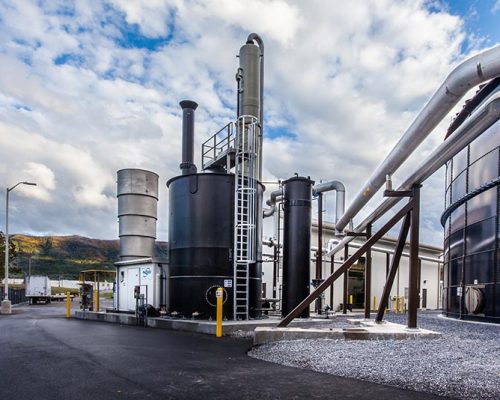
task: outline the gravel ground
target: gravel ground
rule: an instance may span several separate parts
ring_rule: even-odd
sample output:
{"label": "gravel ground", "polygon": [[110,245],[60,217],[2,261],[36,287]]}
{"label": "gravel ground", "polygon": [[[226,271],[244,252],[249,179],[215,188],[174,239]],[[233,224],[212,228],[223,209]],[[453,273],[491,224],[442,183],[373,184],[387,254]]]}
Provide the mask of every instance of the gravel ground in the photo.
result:
{"label": "gravel ground", "polygon": [[[379,383],[409,389],[464,399],[500,399],[500,326],[489,324],[474,324],[443,318],[438,312],[419,312],[419,327],[444,333],[442,337],[438,339],[359,341],[337,340],[302,340],[277,342],[256,347],[249,352],[249,356],[270,362]],[[406,316],[389,315],[386,320],[406,324]],[[337,318],[329,327],[337,327],[345,325],[345,319]]]}

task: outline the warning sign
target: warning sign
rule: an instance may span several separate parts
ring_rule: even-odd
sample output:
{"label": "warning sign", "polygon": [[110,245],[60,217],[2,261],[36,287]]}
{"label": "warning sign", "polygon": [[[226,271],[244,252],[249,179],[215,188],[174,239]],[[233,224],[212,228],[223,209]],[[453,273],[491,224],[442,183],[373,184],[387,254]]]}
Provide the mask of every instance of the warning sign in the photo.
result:
{"label": "warning sign", "polygon": [[232,288],[232,280],[230,279],[225,279],[224,282],[224,287],[227,288]]}

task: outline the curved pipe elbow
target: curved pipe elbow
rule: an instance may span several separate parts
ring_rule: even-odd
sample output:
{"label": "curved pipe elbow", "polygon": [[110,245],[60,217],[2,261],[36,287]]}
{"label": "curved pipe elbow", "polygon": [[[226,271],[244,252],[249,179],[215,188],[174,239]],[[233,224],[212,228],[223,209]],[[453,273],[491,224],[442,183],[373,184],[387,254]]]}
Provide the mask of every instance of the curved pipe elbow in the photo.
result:
{"label": "curved pipe elbow", "polygon": [[276,210],[276,206],[274,204],[271,208],[263,210],[263,218],[267,218],[270,217],[274,214]]}
{"label": "curved pipe elbow", "polygon": [[276,209],[276,204],[283,199],[283,191],[281,188],[270,193],[270,197],[267,201],[266,204],[271,207],[268,209],[264,209],[263,212],[263,217],[266,218],[271,216],[275,213]]}
{"label": "curved pipe elbow", "polygon": [[338,192],[345,192],[345,187],[343,183],[339,181],[333,180],[334,181],[330,181],[322,183],[316,184],[318,185],[313,186],[312,191],[313,195],[316,195],[323,192],[330,191],[334,190]]}
{"label": "curved pipe elbow", "polygon": [[[332,190],[336,191],[336,211],[335,222],[336,224],[344,213],[345,209],[345,191],[346,193],[345,185],[339,181],[334,180],[322,183],[313,186],[312,190],[313,196]],[[335,234],[339,234],[338,230]]]}

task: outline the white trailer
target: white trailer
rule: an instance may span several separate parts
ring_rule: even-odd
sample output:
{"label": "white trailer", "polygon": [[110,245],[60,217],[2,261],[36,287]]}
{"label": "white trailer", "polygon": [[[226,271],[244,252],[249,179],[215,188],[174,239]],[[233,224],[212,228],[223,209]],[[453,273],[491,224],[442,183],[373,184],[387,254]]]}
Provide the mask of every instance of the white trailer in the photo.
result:
{"label": "white trailer", "polygon": [[45,302],[46,304],[51,302],[51,285],[49,277],[45,276],[32,275],[25,278],[25,288],[26,296],[29,300],[29,304],[35,304],[41,301]]}

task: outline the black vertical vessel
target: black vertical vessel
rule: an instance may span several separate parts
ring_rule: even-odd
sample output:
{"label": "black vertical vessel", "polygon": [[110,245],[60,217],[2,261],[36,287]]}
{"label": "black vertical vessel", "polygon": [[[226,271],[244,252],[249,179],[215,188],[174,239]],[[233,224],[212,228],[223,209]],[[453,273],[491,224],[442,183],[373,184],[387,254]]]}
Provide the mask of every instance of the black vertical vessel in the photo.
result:
{"label": "black vertical vessel", "polygon": [[[234,274],[233,270],[235,175],[226,173],[196,173],[196,167],[193,162],[194,124],[194,113],[197,103],[183,100],[180,104],[183,109],[183,145],[181,169],[182,174],[167,181],[169,196],[169,311],[181,317],[190,318],[194,316],[204,319],[216,318],[216,287],[224,287],[223,302],[223,314],[225,319],[233,319]],[[261,313],[260,309],[262,270],[262,250],[261,235],[258,235],[256,244],[257,254],[256,263],[249,265],[249,317],[259,317]],[[258,215],[262,215],[262,200],[264,188],[259,182],[257,185],[256,208]],[[261,219],[257,218],[256,232],[261,232]]]}
{"label": "black vertical vessel", "polygon": [[[310,294],[310,257],[311,235],[311,201],[313,181],[304,177],[293,177],[283,182],[284,192],[284,229],[283,252],[283,278],[282,301],[282,315],[286,315],[291,311],[304,299]],[[304,318],[309,317],[309,308],[301,313],[299,317]]]}

